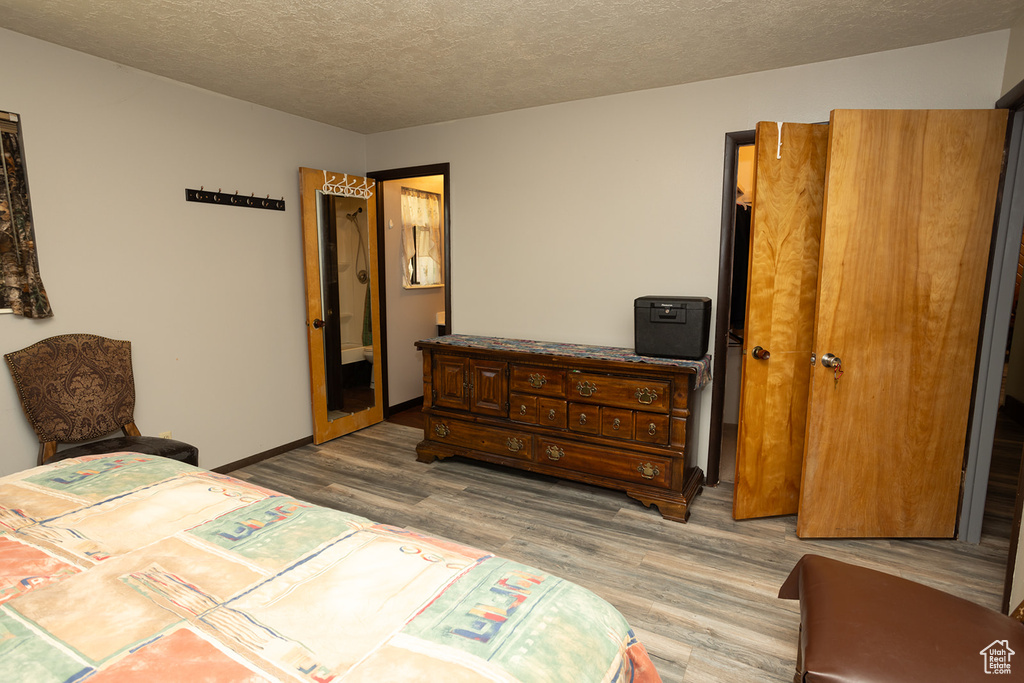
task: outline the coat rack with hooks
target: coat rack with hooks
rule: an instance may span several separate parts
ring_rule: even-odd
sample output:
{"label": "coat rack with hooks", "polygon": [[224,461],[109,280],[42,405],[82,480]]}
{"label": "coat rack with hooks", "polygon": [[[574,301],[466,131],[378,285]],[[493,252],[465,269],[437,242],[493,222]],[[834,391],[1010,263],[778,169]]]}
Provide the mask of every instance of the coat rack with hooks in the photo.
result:
{"label": "coat rack with hooks", "polygon": [[268,194],[265,198],[254,197],[254,193],[248,197],[239,195],[237,191],[233,194],[224,193],[219,188],[217,192],[206,191],[202,185],[199,190],[191,189],[186,189],[186,201],[247,207],[281,211],[285,210],[285,199],[271,199]]}

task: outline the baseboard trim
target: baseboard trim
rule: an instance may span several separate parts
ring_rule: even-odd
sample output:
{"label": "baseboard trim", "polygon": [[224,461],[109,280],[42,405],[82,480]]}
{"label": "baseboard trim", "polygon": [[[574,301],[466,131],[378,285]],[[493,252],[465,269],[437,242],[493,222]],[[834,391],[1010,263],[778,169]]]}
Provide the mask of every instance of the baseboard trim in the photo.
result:
{"label": "baseboard trim", "polygon": [[421,396],[402,403],[390,406],[387,411],[387,416],[390,416],[406,410],[423,406],[423,397]]}
{"label": "baseboard trim", "polygon": [[300,447],[306,445],[313,443],[313,437],[309,436],[290,443],[282,445],[272,449],[233,462],[214,469],[211,471],[221,474],[227,474],[238,469],[254,464]]}

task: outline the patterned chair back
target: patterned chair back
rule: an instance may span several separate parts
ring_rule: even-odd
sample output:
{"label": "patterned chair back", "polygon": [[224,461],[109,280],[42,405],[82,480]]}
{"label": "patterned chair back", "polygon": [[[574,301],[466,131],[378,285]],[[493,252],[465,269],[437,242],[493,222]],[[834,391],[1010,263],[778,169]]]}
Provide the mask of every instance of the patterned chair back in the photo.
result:
{"label": "patterned chair back", "polygon": [[100,438],[134,422],[135,393],[130,342],[88,334],[65,334],[42,340],[24,349],[4,354],[24,410],[40,442],[77,442]]}

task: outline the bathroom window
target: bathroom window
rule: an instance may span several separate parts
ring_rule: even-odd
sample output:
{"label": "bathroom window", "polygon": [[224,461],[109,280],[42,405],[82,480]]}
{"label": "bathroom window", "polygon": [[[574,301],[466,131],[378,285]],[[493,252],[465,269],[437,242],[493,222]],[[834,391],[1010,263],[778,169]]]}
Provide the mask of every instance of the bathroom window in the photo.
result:
{"label": "bathroom window", "polygon": [[440,195],[434,193],[403,187],[401,195],[402,219],[402,259],[403,287],[408,288],[443,286],[444,279],[443,270],[441,227],[442,220]]}

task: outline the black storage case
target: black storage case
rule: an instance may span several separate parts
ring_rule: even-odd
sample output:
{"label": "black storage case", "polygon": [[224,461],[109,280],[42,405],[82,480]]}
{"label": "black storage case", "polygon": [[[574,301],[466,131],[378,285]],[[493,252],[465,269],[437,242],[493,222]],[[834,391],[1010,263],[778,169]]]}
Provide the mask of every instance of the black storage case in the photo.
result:
{"label": "black storage case", "polygon": [[647,356],[688,359],[694,360],[703,358],[708,349],[711,305],[711,298],[646,296],[635,299],[634,306],[635,335],[634,340],[636,354]]}

